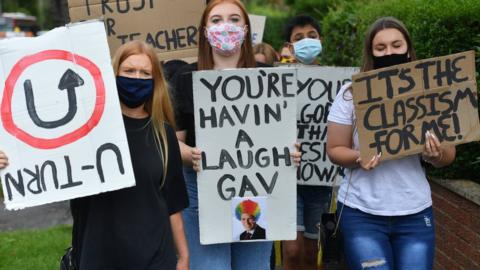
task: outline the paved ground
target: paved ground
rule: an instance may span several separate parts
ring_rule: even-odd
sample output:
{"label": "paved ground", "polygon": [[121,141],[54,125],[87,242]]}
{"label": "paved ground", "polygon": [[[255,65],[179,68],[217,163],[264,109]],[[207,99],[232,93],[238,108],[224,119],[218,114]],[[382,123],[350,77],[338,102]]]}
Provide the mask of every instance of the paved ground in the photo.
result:
{"label": "paved ground", "polygon": [[6,210],[2,199],[0,205],[0,232],[23,229],[29,229],[46,228],[62,224],[72,224],[68,201],[64,202],[54,203],[41,206],[27,208],[22,210],[14,211],[10,211]]}

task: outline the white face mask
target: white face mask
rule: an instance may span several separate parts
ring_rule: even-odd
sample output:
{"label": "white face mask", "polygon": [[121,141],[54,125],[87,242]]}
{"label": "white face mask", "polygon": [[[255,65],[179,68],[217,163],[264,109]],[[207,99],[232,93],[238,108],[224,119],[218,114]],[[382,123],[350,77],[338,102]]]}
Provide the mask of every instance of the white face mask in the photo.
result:
{"label": "white face mask", "polygon": [[237,26],[233,24],[229,23],[219,23],[211,26],[207,28],[207,37],[210,44],[213,50],[220,54],[225,56],[229,56],[234,54],[239,51],[245,37],[245,31],[244,27]]}
{"label": "white face mask", "polygon": [[295,58],[299,61],[305,64],[311,64],[315,59],[321,52],[322,51],[322,47],[321,43],[319,39],[305,38],[303,39],[298,41],[294,43],[293,42],[294,52]]}

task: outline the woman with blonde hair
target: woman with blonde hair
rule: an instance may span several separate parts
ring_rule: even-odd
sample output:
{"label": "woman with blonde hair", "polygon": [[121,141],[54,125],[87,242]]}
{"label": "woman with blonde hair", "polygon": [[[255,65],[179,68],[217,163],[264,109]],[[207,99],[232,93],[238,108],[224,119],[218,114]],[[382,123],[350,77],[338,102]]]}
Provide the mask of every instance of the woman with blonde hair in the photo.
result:
{"label": "woman with blonde hair", "polygon": [[[132,187],[71,200],[70,204],[73,220],[72,243],[73,269],[88,270],[119,269],[188,269],[188,251],[183,228],[183,220],[180,212],[188,206],[188,199],[181,167],[181,157],[174,129],[175,124],[169,94],[159,62],[153,49],[144,42],[132,41],[121,46],[115,53],[113,64],[117,87],[136,184]],[[4,152],[0,151],[0,170],[8,166],[8,158]]]}
{"label": "woman with blonde hair", "polygon": [[[181,168],[181,158],[174,130],[175,124],[168,91],[159,62],[153,49],[144,42],[133,41],[123,45],[116,51],[113,62],[114,71],[116,76],[118,93],[136,182],[136,186],[102,194],[71,200],[71,208],[73,219],[73,232],[72,241],[74,260],[78,269],[188,269],[188,252],[183,229],[183,222],[180,212],[189,205]],[[174,242],[177,248],[178,260],[176,255]]]}

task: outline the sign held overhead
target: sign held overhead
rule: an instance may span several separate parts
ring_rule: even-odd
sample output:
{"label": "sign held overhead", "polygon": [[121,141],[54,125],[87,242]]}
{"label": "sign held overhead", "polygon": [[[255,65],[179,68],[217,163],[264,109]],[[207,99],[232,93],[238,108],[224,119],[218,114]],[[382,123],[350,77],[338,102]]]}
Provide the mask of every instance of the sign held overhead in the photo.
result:
{"label": "sign held overhead", "polygon": [[139,40],[147,42],[155,48],[160,60],[178,59],[197,56],[197,47],[198,25],[205,6],[205,1],[191,0],[183,0],[179,1],[167,0],[118,0],[114,1],[96,0],[68,0],[70,18],[72,22],[82,21],[83,20],[103,18],[107,32],[110,49],[112,55],[120,45],[132,40]]}

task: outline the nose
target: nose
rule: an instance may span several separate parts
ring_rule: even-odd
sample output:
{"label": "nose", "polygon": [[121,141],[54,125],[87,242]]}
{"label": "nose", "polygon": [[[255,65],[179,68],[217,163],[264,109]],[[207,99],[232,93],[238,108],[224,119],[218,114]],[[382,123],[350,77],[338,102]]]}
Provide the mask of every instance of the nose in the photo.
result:
{"label": "nose", "polygon": [[140,71],[136,71],[135,74],[135,78],[140,79],[141,77]]}
{"label": "nose", "polygon": [[387,46],[386,51],[386,55],[390,55],[393,54],[393,48],[391,46]]}

